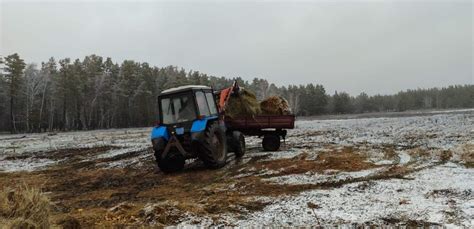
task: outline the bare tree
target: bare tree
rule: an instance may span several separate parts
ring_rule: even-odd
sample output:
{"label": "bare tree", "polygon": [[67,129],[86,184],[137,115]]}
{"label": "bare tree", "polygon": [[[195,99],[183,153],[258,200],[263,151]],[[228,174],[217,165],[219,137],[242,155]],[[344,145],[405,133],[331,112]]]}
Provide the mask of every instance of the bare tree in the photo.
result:
{"label": "bare tree", "polygon": [[32,113],[40,101],[38,101],[38,97],[43,91],[45,87],[46,83],[45,77],[42,77],[39,70],[37,68],[36,64],[27,64],[24,74],[26,76],[24,77],[25,87],[23,88],[23,92],[26,99],[25,106],[26,109],[25,113],[26,121],[26,129],[29,133],[32,129],[31,123]]}

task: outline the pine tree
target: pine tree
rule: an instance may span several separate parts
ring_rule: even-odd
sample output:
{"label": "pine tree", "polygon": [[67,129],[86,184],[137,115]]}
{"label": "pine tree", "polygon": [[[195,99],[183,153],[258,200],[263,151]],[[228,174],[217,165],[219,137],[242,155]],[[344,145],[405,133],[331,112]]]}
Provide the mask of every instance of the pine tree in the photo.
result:
{"label": "pine tree", "polygon": [[7,113],[8,105],[7,99],[8,101],[7,94],[8,90],[7,83],[6,83],[2,68],[3,63],[3,57],[0,56],[0,132],[3,130],[8,129],[8,117]]}
{"label": "pine tree", "polygon": [[362,92],[355,98],[355,102],[354,106],[355,112],[360,113],[368,112],[372,111],[372,106],[371,108],[369,97],[366,93]]}
{"label": "pine tree", "polygon": [[16,126],[17,120],[16,121],[17,115],[17,103],[20,97],[20,91],[22,86],[23,80],[23,70],[25,69],[26,65],[23,59],[21,59],[19,55],[16,53],[5,57],[5,66],[6,64],[5,70],[8,84],[9,88],[10,110],[10,123],[11,121],[10,132],[15,134],[17,131],[17,124]]}
{"label": "pine tree", "polygon": [[343,92],[339,93],[336,91],[333,97],[334,109],[333,113],[340,114],[351,113],[352,111],[351,97],[347,93]]}

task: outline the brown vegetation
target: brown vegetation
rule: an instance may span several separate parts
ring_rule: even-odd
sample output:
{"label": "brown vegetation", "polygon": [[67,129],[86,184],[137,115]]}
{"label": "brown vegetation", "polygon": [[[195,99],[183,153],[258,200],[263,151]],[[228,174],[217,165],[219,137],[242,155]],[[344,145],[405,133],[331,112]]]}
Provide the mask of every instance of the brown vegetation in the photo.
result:
{"label": "brown vegetation", "polygon": [[463,147],[463,148],[461,156],[461,159],[465,166],[470,168],[474,168],[474,145],[472,144],[468,144]]}
{"label": "brown vegetation", "polygon": [[3,188],[0,192],[0,223],[8,228],[49,228],[50,224],[49,220],[50,208],[51,204],[49,198],[42,193],[39,189],[30,187],[27,185],[21,185],[14,188]]}
{"label": "brown vegetation", "polygon": [[381,167],[367,161],[367,157],[361,152],[357,152],[353,147],[346,147],[339,150],[334,150],[317,154],[317,158],[312,159],[308,159],[308,154],[304,153],[297,156],[298,157],[264,161],[256,163],[255,168],[258,170],[268,169],[266,170],[280,171],[270,176],[307,173],[308,171],[321,173],[327,170],[347,171],[348,172],[357,171],[379,167]]}

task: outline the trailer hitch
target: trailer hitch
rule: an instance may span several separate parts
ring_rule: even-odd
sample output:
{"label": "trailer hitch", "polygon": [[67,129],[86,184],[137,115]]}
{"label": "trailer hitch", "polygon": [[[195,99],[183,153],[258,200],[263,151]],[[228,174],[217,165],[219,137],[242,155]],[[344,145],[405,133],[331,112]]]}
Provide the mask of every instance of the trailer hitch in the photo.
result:
{"label": "trailer hitch", "polygon": [[180,153],[184,156],[188,154],[187,153],[182,146],[175,134],[172,134],[161,156],[162,160],[163,159],[166,157],[168,153],[171,149],[171,147],[173,147],[177,148]]}

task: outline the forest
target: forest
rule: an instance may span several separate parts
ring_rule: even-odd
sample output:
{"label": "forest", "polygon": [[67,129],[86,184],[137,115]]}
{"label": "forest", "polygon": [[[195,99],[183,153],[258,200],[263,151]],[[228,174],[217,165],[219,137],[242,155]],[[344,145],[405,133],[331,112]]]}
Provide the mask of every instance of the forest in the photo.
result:
{"label": "forest", "polygon": [[25,62],[17,53],[0,58],[0,132],[9,132],[13,133],[101,129],[151,126],[157,120],[157,97],[162,90],[173,87],[190,84],[207,85],[217,90],[230,86],[235,79],[239,85],[254,92],[259,100],[272,95],[278,95],[287,99],[294,114],[301,116],[310,116],[326,114],[337,114],[396,111],[431,109],[474,108],[474,85],[456,85],[440,88],[405,90],[392,95],[376,95],[370,96],[364,93],[354,96],[342,91],[337,91],[331,94],[325,90],[324,85],[316,84],[278,86],[261,78],[254,78],[251,82],[240,78],[231,78],[211,76],[197,71],[183,69],[175,66],[157,67],[144,62],[126,60],[121,63],[116,63],[110,57],[105,58],[95,55],[86,56],[82,60],[66,58],[57,61],[53,57],[39,65]]}

